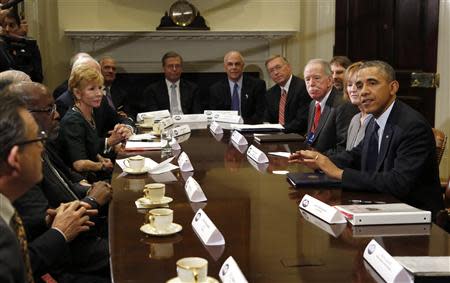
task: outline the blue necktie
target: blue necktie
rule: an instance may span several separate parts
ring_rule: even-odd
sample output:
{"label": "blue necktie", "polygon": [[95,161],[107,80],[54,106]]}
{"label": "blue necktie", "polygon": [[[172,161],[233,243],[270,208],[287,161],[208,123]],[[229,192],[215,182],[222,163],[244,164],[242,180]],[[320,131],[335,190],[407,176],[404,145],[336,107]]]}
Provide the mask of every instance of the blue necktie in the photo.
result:
{"label": "blue necktie", "polygon": [[379,139],[378,132],[379,126],[375,120],[373,121],[374,125],[372,126],[373,130],[370,135],[366,161],[366,168],[368,172],[374,172],[376,169],[377,162],[378,156],[378,149]]}
{"label": "blue necktie", "polygon": [[239,112],[240,109],[239,104],[238,86],[238,85],[236,82],[234,85],[232,97],[232,101],[231,110],[235,110]]}

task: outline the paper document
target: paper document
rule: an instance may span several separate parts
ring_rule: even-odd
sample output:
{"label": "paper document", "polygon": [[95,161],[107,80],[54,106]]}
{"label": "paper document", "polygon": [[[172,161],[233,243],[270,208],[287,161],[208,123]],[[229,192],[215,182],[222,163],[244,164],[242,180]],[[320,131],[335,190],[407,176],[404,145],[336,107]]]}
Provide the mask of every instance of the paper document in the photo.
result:
{"label": "paper document", "polygon": [[144,133],[146,134],[135,134],[131,136],[128,140],[131,141],[150,141],[156,138],[157,137],[149,133]]}
{"label": "paper document", "polygon": [[415,256],[411,257],[405,256],[394,257],[394,259],[398,261],[402,266],[412,273],[446,273],[450,274],[450,256]]}

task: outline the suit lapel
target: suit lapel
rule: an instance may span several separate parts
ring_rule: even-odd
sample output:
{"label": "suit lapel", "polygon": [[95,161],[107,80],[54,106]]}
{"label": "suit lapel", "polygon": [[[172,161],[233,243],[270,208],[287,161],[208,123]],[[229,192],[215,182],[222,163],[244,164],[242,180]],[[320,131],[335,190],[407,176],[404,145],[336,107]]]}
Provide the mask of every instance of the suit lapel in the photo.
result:
{"label": "suit lapel", "polygon": [[[335,92],[333,91],[332,91],[329,96],[324,107],[324,108],[321,112],[319,123],[317,127],[317,129],[315,129],[314,140],[316,140],[319,135],[321,130],[324,126],[326,123],[331,111],[331,106],[333,105],[335,96]],[[315,102],[313,99],[312,108],[313,109],[310,108],[313,114],[312,117],[314,117],[315,113]],[[312,122],[311,120],[311,124],[312,126]]]}
{"label": "suit lapel", "polygon": [[226,78],[223,82],[222,88],[220,88],[224,90],[223,96],[224,98],[224,104],[225,110],[231,110],[231,95],[230,88],[228,80],[228,78]]}

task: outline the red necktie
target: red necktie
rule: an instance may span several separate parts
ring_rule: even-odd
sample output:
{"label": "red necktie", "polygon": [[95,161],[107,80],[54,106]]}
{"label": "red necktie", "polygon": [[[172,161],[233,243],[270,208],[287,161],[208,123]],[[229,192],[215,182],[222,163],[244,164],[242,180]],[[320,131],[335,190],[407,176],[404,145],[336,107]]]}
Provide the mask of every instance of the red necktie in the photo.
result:
{"label": "red necktie", "polygon": [[315,110],[314,121],[313,125],[311,129],[311,132],[314,133],[317,128],[320,119],[321,113],[321,107],[319,102],[316,102],[315,106]]}
{"label": "red necktie", "polygon": [[280,100],[279,105],[279,124],[280,124],[284,126],[285,124],[285,107],[287,98],[287,94],[284,88],[281,88]]}

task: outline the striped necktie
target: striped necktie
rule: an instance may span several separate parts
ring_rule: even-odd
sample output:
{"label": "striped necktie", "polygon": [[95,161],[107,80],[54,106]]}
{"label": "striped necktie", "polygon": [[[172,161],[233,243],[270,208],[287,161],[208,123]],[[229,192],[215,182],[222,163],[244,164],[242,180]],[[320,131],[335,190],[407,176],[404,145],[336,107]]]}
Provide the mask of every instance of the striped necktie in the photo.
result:
{"label": "striped necktie", "polygon": [[287,98],[287,94],[284,88],[281,88],[281,91],[279,105],[279,124],[283,125],[284,127],[285,123],[285,109]]}

